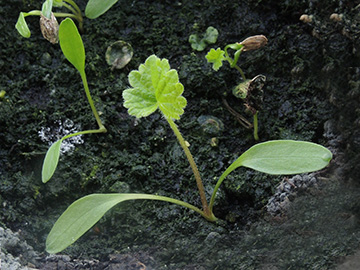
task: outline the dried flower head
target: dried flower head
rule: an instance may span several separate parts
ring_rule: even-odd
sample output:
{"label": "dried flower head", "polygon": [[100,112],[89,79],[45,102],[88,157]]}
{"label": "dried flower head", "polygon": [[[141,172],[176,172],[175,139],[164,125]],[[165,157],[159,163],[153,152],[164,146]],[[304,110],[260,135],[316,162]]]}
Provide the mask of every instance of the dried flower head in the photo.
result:
{"label": "dried flower head", "polygon": [[40,16],[40,26],[43,37],[53,44],[58,43],[58,35],[59,25],[53,13],[51,13],[51,19],[48,18],[41,13]]}
{"label": "dried flower head", "polygon": [[243,46],[243,51],[247,51],[254,50],[258,49],[266,45],[268,41],[266,37],[263,35],[254,35],[256,36],[251,36],[245,39],[244,41],[240,42],[244,47]]}

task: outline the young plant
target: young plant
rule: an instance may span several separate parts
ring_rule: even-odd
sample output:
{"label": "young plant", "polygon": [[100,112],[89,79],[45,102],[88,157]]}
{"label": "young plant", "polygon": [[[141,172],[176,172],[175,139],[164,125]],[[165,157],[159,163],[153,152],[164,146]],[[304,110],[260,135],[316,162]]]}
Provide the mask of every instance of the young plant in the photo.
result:
{"label": "young plant", "polygon": [[42,181],[45,183],[49,181],[56,169],[58,163],[62,141],[71,137],[84,134],[97,133],[103,133],[107,131],[102,122],[96,109],[89,90],[85,69],[85,51],[81,37],[74,23],[70,18],[66,18],[60,25],[59,30],[59,37],[61,50],[68,61],[79,71],[83,84],[88,101],[98,125],[98,129],[82,131],[66,135],[51,145],[46,154],[43,165],[42,172]]}
{"label": "young plant", "polygon": [[148,194],[128,194],[124,193],[102,194],[92,194],[84,197],[71,204],[55,223],[46,240],[46,250],[50,253],[58,253],[73,243],[95,224],[106,212],[119,203],[129,200],[142,199],[164,201],[186,207],[198,213],[209,221],[213,222],[217,220],[213,212],[213,207],[218,189],[229,173],[242,166],[266,173],[288,175],[316,171],[326,167],[332,157],[331,152],[323,146],[310,142],[286,140],[272,141],[256,144],[245,152],[229,166],[219,178],[215,186],[211,197],[208,203],[199,171],[187,144],[175,123],[184,112],[187,101],[182,95],[184,88],[179,81],[177,70],[171,69],[168,60],[159,58],[152,54],[138,69],[129,73],[129,82],[132,88],[123,91],[124,104],[129,114],[138,118],[145,117],[159,110],[171,128],[184,151],[194,174],[202,205],[202,209],[186,202],[168,197]]}
{"label": "young plant", "polygon": [[212,44],[215,43],[218,37],[218,30],[215,28],[211,26],[207,28],[206,32],[202,35],[197,34],[193,34],[189,36],[189,42],[194,50],[201,51],[203,51],[206,47],[208,44]]}
{"label": "young plant", "polygon": [[[257,36],[252,36],[239,43],[227,44],[223,50],[219,48],[215,49],[212,49],[207,53],[206,58],[208,62],[213,64],[212,68],[217,72],[223,64],[223,61],[227,61],[230,65],[231,68],[234,68],[239,71],[243,81],[237,86],[233,90],[234,95],[244,100],[247,108],[252,113],[253,117],[254,139],[259,141],[258,132],[258,112],[261,108],[262,104],[262,88],[266,79],[264,75],[259,75],[250,80],[246,78],[244,73],[241,68],[237,64],[241,53],[261,48],[267,44],[267,38],[262,35],[255,35]],[[249,124],[240,114],[239,120],[245,127],[249,128]],[[232,57],[229,55],[228,49],[236,50]],[[237,116],[237,112],[230,108],[230,112]],[[226,102],[227,107],[229,107]]]}
{"label": "young plant", "polygon": [[[24,17],[31,16],[40,16],[40,24],[43,35],[48,40],[52,43],[58,43],[57,34],[58,24],[55,17],[68,17],[77,20],[79,27],[80,31],[83,31],[83,20],[82,13],[80,9],[76,3],[72,0],[46,0],[43,4],[41,10],[34,10],[27,12],[22,12],[20,13],[15,27],[18,31],[23,37],[28,38],[31,36],[31,33]],[[85,13],[86,17],[93,19],[98,17],[104,13],[113,5],[118,1],[116,0],[89,0],[86,6]],[[65,8],[70,12],[52,12],[54,6],[59,8],[63,7]]]}

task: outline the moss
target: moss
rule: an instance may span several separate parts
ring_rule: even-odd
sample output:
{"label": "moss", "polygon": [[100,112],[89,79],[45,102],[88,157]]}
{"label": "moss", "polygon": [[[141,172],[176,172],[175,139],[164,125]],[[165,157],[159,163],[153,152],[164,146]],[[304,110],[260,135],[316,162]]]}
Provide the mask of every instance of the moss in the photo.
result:
{"label": "moss", "polygon": [[[63,57],[58,46],[46,42],[40,35],[37,18],[28,18],[33,37],[26,40],[18,36],[13,25],[20,11],[36,7],[34,1],[13,1],[1,8],[0,15],[7,20],[0,22],[0,29],[4,35],[0,42],[2,49],[0,68],[7,71],[0,74],[0,90],[5,89],[6,95],[0,102],[0,175],[1,207],[0,222],[14,229],[21,229],[25,238],[38,250],[43,251],[46,236],[55,220],[75,199],[90,193],[120,191],[154,193],[170,196],[200,205],[192,174],[185,157],[165,121],[157,114],[140,121],[128,116],[122,105],[121,91],[128,87],[127,74],[153,53],[168,58],[172,68],[179,70],[180,80],[185,86],[184,94],[189,102],[179,126],[195,157],[209,194],[221,174],[233,160],[254,143],[251,132],[241,127],[223,105],[221,99],[224,95],[230,106],[245,115],[243,104],[231,94],[231,90],[241,79],[227,64],[216,74],[204,59],[205,53],[193,52],[187,40],[195,23],[204,29],[211,24],[219,30],[219,37],[215,47],[238,41],[252,34],[265,34],[270,42],[263,50],[242,55],[240,61],[248,78],[262,73],[267,77],[264,108],[259,114],[260,137],[262,141],[281,138],[292,138],[327,143],[327,139],[323,137],[323,122],[333,118],[349,144],[348,159],[353,159],[348,168],[357,168],[359,162],[356,120],[359,115],[343,108],[357,108],[358,60],[356,33],[360,26],[356,20],[349,38],[342,36],[341,31],[347,25],[330,23],[327,18],[336,7],[338,1],[317,1],[310,9],[304,1],[227,1],[220,4],[216,1],[157,1],[153,2],[125,0],[119,2],[103,16],[95,20],[85,19],[85,32],[83,36],[87,56],[86,67],[91,92],[109,133],[84,136],[85,143],[76,147],[74,151],[62,156],[54,178],[44,186],[40,180],[41,163],[48,145],[40,140],[37,133],[43,127],[53,127],[56,120],[70,119],[84,129],[96,127],[84,94],[79,74]],[[215,213],[226,221],[214,225],[185,209],[159,202],[130,202],[111,211],[97,225],[99,230],[93,230],[64,252],[78,256],[91,256],[103,259],[112,252],[147,251],[155,258],[155,269],[184,268],[194,263],[208,269],[257,269],[266,264],[275,265],[282,269],[308,269],[315,264],[324,269],[335,263],[337,258],[357,247],[351,235],[358,235],[357,223],[347,231],[341,227],[343,220],[339,217],[332,219],[334,227],[321,230],[327,219],[346,208],[346,197],[353,201],[356,194],[342,189],[333,205],[330,200],[339,189],[327,190],[324,196],[309,196],[299,200],[287,222],[279,225],[263,221],[261,209],[280,178],[240,169],[229,176],[215,203]],[[107,46],[120,39],[130,42],[135,52],[132,61],[122,70],[109,70],[104,57]],[[210,136],[203,133],[196,119],[202,115],[211,115],[223,121],[224,129],[218,137],[217,148],[209,144]],[[319,17],[322,26],[305,25],[298,21],[299,16],[308,10]],[[351,2],[343,6],[345,15],[356,17]],[[341,226],[336,237],[332,238],[335,226]],[[316,231],[315,235],[307,235],[307,229]],[[313,36],[313,29],[319,32],[319,37]],[[335,31],[328,36],[328,30]],[[355,214],[351,209],[346,213]]]}

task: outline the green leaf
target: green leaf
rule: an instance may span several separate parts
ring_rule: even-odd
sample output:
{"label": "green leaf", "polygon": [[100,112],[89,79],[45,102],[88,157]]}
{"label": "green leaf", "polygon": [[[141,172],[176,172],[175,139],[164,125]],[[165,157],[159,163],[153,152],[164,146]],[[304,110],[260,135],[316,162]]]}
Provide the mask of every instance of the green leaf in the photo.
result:
{"label": "green leaf", "polygon": [[21,35],[26,38],[29,38],[31,35],[31,33],[25,20],[25,14],[24,12],[20,12],[17,22],[15,26],[15,27],[19,33]]}
{"label": "green leaf", "polygon": [[221,66],[223,65],[222,62],[223,61],[225,60],[225,55],[224,57],[225,52],[219,48],[215,49],[217,50],[213,49],[212,49],[207,53],[206,58],[209,63],[213,63],[213,67],[212,68],[216,71],[218,71]]}
{"label": "green leaf", "polygon": [[81,73],[83,73],[85,69],[85,51],[81,37],[75,24],[70,18],[67,18],[61,22],[59,29],[59,36],[60,46],[62,50],[64,55],[71,64]]}
{"label": "green leaf", "polygon": [[251,168],[258,171],[270,174],[286,175],[297,174],[316,171],[326,167],[332,158],[332,153],[326,148],[318,144],[303,141],[283,140],[275,140],[262,143],[256,144],[241,155],[230,167],[235,167],[234,169],[240,166]]}
{"label": "green leaf", "polygon": [[43,163],[42,172],[42,182],[44,183],[48,182],[54,173],[56,169],[58,162],[60,154],[60,150],[62,141],[62,138],[51,145],[47,152]]}
{"label": "green leaf", "polygon": [[164,201],[177,204],[191,209],[203,215],[203,212],[199,209],[189,204],[169,197],[147,194],[123,194],[119,193],[117,194],[92,194],[79,199],[69,206],[65,212],[61,215],[54,225],[49,234],[46,241],[46,251],[50,253],[56,253],[61,251],[73,243],[95,224],[107,211],[117,204],[127,200],[143,199]]}
{"label": "green leaf", "polygon": [[169,119],[180,119],[180,115],[182,115],[187,102],[185,98],[182,95],[184,88],[183,86],[179,81],[177,70],[171,69],[167,59],[160,59],[155,55],[151,55],[145,62],[139,66],[139,70],[132,71],[129,75],[129,83],[134,88],[127,89],[123,91],[124,105],[128,110],[128,113],[138,118],[145,117],[149,115],[159,108],[165,117]]}
{"label": "green leaf", "polygon": [[43,15],[49,19],[51,19],[51,14],[52,10],[53,2],[52,0],[46,0],[43,4],[42,6],[42,10],[41,11]]}
{"label": "green leaf", "polygon": [[321,169],[327,166],[332,158],[332,153],[326,148],[320,145],[311,142],[287,140],[274,140],[257,144],[253,146],[245,152],[236,160],[230,165],[220,177],[214,189],[209,205],[211,210],[212,209],[217,191],[227,175],[240,166],[251,168],[258,171],[270,174],[285,175],[297,174],[316,171]]}
{"label": "green leaf", "polygon": [[205,43],[211,44],[216,43],[218,36],[219,33],[217,29],[211,26],[209,27],[208,27],[205,34],[203,39],[207,42]]}
{"label": "green leaf", "polygon": [[199,51],[203,51],[205,49],[207,44],[206,44],[205,40],[200,38],[197,34],[193,34],[189,36],[189,42],[191,45],[192,49]]}
{"label": "green leaf", "polygon": [[104,13],[114,5],[118,0],[89,0],[86,6],[85,10],[85,14],[87,18],[93,19],[98,17]]}

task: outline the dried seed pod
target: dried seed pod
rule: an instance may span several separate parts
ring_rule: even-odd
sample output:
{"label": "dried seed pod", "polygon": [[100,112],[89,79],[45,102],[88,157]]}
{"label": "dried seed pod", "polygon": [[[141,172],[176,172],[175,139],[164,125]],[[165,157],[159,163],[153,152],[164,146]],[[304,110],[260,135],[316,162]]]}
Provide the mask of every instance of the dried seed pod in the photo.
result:
{"label": "dried seed pod", "polygon": [[240,42],[244,47],[243,46],[243,51],[247,51],[254,50],[258,49],[266,45],[268,41],[266,37],[263,35],[254,35],[256,36],[251,36]]}
{"label": "dried seed pod", "polygon": [[58,37],[59,25],[53,13],[51,13],[51,19],[50,19],[46,17],[41,13],[40,16],[40,27],[43,37],[53,44],[58,43]]}

